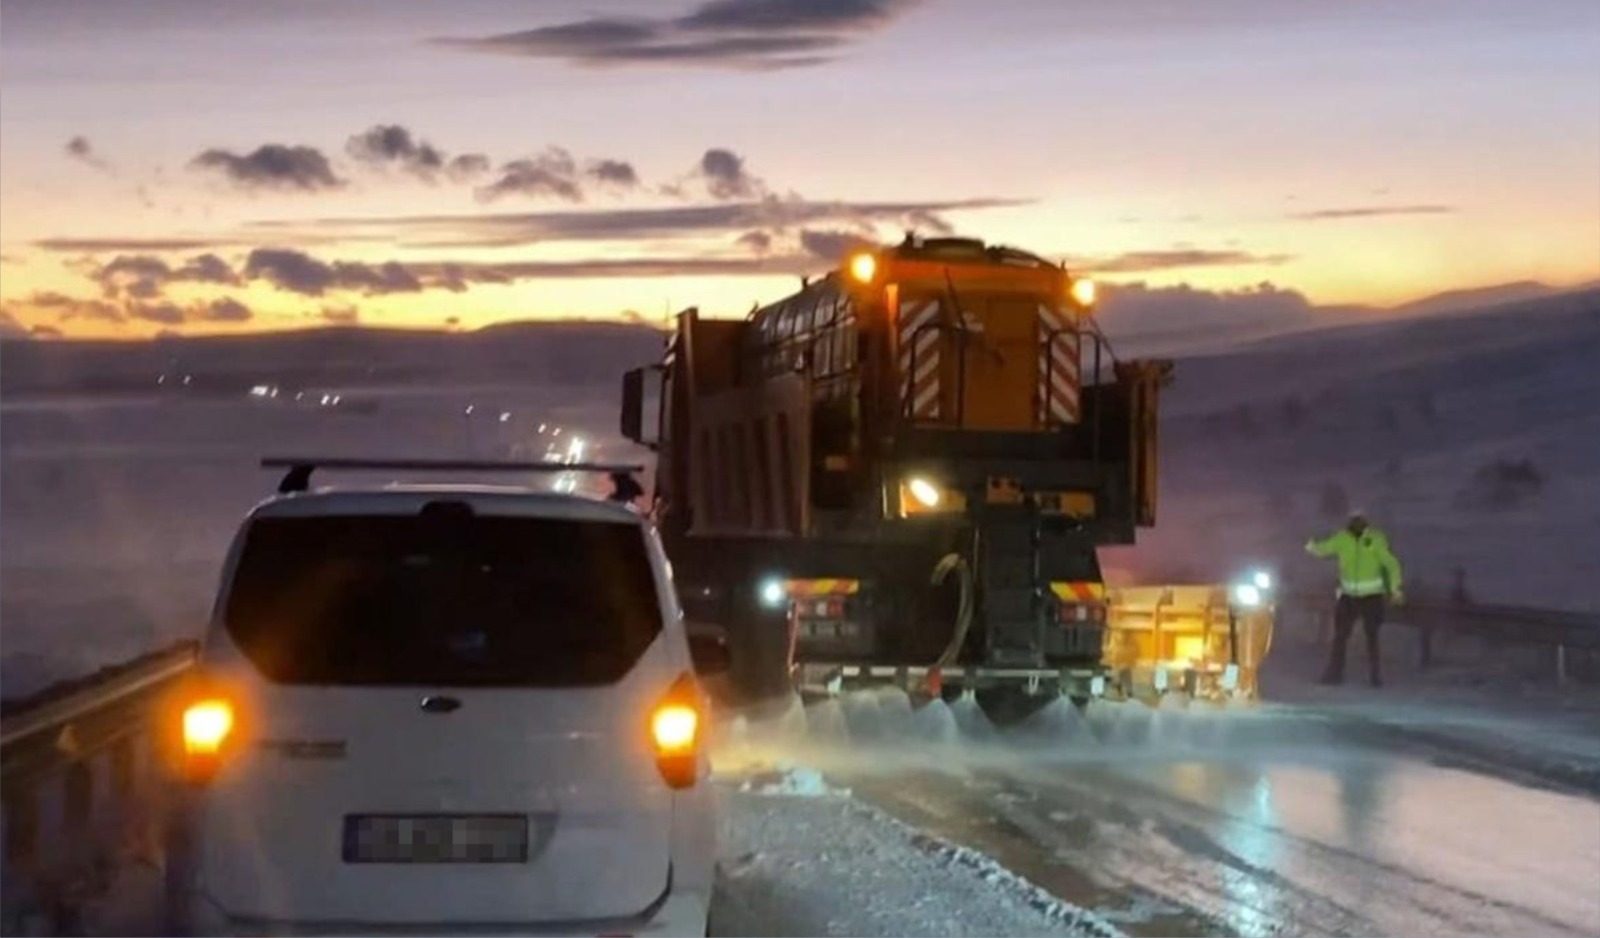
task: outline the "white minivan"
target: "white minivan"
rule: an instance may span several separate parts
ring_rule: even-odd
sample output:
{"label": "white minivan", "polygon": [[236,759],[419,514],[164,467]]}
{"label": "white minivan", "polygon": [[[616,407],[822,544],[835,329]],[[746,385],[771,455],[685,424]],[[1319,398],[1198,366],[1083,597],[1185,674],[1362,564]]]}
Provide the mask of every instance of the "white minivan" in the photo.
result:
{"label": "white minivan", "polygon": [[229,554],[196,679],[176,709],[185,796],[170,838],[167,901],[172,931],[227,934],[336,933],[705,934],[713,885],[715,830],[706,741],[706,698],[695,673],[727,667],[721,645],[691,648],[661,544],[652,525],[624,505],[518,488],[413,485],[292,492],[264,502],[247,516]]}

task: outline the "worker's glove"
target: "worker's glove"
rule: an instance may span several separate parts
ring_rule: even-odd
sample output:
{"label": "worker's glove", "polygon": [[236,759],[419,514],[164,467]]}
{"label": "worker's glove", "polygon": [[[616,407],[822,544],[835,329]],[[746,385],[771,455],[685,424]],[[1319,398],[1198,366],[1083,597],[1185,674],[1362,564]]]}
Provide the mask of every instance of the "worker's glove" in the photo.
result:
{"label": "worker's glove", "polygon": [[1309,539],[1305,542],[1304,549],[1307,553],[1314,553],[1315,543],[1315,539]]}
{"label": "worker's glove", "polygon": [[1401,606],[1405,605],[1405,594],[1399,590],[1391,592],[1390,600],[1392,605],[1397,606]]}

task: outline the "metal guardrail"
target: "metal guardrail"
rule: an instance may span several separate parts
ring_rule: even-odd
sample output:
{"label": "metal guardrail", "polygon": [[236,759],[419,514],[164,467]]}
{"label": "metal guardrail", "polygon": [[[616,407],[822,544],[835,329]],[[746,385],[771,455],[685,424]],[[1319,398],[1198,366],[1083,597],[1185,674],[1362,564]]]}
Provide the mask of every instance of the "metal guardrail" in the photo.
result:
{"label": "metal guardrail", "polygon": [[22,701],[8,702],[0,716],[0,828],[3,851],[0,933],[79,932],[84,900],[104,890],[130,859],[142,858],[154,863],[159,854],[161,822],[166,802],[160,754],[151,721],[157,703],[191,670],[197,659],[197,643],[185,642],[44,690]]}
{"label": "metal guardrail", "polygon": [[[1490,642],[1513,646],[1538,646],[1552,649],[1557,682],[1565,685],[1570,678],[1570,662],[1574,653],[1590,656],[1600,652],[1600,613],[1577,612],[1447,601],[1413,601],[1389,608],[1385,622],[1416,629],[1419,644],[1418,661],[1424,670],[1434,664],[1434,640],[1439,635],[1470,635]],[[1331,595],[1299,593],[1289,597],[1289,604],[1317,622],[1319,639],[1325,641],[1331,635],[1334,600]]]}

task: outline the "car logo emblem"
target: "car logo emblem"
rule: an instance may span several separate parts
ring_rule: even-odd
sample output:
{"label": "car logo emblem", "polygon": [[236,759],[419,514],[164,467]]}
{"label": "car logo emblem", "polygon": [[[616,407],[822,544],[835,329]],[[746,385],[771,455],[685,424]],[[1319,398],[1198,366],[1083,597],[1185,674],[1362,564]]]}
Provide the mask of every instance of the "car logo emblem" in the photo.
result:
{"label": "car logo emblem", "polygon": [[423,711],[431,713],[449,713],[459,709],[461,705],[460,701],[452,697],[444,696],[434,696],[430,695],[421,700],[420,707]]}

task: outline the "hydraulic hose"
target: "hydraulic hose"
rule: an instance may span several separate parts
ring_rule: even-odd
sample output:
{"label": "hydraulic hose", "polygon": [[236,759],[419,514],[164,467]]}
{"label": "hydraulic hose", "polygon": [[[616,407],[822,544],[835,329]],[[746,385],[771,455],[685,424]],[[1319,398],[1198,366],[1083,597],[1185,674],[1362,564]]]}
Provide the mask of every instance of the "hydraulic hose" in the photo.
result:
{"label": "hydraulic hose", "polygon": [[944,668],[954,664],[965,642],[972,618],[973,602],[972,575],[966,560],[959,553],[950,553],[942,558],[935,566],[931,579],[932,586],[940,586],[953,571],[959,577],[960,595],[954,633],[950,642],[936,661],[935,667]]}

